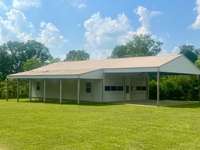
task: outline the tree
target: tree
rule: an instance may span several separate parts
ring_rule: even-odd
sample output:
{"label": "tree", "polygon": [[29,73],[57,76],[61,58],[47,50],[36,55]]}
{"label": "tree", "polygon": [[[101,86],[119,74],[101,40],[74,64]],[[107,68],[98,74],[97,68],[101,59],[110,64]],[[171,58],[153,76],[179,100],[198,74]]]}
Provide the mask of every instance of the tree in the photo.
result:
{"label": "tree", "polygon": [[6,50],[2,47],[0,47],[0,80],[1,80],[5,79],[8,74],[12,73],[12,60],[7,51],[4,51]]}
{"label": "tree", "polygon": [[88,60],[90,57],[90,55],[86,52],[83,50],[71,50],[71,52],[70,50],[68,54],[67,52],[66,59],[64,60],[69,61],[73,61],[84,60]]}
{"label": "tree", "polygon": [[198,58],[198,56],[200,53],[200,49],[195,48],[195,46],[191,45],[183,45],[179,47],[180,51],[180,54],[182,54],[186,57],[192,62],[195,63],[195,62]]}
{"label": "tree", "polygon": [[117,46],[114,49],[112,53],[111,57],[116,58],[124,57],[139,56],[148,56],[157,55],[161,50],[162,42],[158,41],[154,39],[149,35],[138,35],[134,36],[132,40],[131,40],[127,43],[125,45]]}
{"label": "tree", "polygon": [[28,60],[33,58],[38,59],[41,63],[45,63],[49,60],[53,58],[52,57],[49,52],[48,48],[46,47],[42,44],[36,41],[18,42],[14,42],[10,41],[6,43],[1,45],[0,46],[0,72],[1,79],[5,79],[5,78],[8,74],[15,73],[23,71],[23,64]]}
{"label": "tree", "polygon": [[51,59],[50,59],[48,63],[50,64],[60,62],[62,60],[59,58],[53,58]]}
{"label": "tree", "polygon": [[195,64],[200,70],[200,59],[199,57],[195,63]]}
{"label": "tree", "polygon": [[29,59],[25,62],[23,64],[23,69],[24,71],[28,71],[42,66],[43,65],[45,65],[37,58],[32,58],[30,59]]}

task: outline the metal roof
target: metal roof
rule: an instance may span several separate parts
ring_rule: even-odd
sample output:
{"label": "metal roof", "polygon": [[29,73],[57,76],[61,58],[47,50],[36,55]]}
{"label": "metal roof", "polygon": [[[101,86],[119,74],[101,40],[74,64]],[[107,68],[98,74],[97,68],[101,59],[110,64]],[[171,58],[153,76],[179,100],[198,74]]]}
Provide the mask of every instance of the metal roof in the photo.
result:
{"label": "metal roof", "polygon": [[67,76],[80,75],[99,70],[110,69],[121,69],[146,68],[158,68],[173,61],[182,56],[183,55],[166,55],[164,56],[152,56],[138,57],[120,58],[112,59],[96,60],[76,61],[72,61],[60,62],[51,64],[29,71],[19,73],[10,75],[7,77],[12,78],[22,77],[35,76]]}

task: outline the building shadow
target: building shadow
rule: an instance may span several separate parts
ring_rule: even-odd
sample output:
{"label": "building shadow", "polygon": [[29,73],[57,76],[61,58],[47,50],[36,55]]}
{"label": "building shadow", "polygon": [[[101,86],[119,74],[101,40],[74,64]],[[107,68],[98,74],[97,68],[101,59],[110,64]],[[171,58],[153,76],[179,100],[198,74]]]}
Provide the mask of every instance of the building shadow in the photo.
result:
{"label": "building shadow", "polygon": [[[161,107],[176,108],[200,108],[200,101],[184,101],[166,100],[161,100],[158,106],[156,103],[156,100],[152,100],[138,101],[130,101],[112,102],[94,102],[80,101],[79,105],[78,103],[77,105],[77,101],[73,100],[64,100],[63,99],[62,104],[60,104],[59,100],[46,99],[45,104],[51,104],[66,105],[71,105],[88,106],[105,106],[122,105],[131,104],[135,105],[155,106]],[[18,102],[25,103],[44,103],[43,100],[39,99],[35,99],[31,101],[30,101],[26,99],[20,99],[20,101]]]}
{"label": "building shadow", "polygon": [[99,102],[94,102],[80,101],[79,105],[78,103],[77,105],[77,101],[71,100],[63,100],[61,104],[60,104],[59,100],[46,100],[45,102],[42,100],[34,100],[30,101],[26,100],[27,101],[22,101],[20,102],[29,103],[39,103],[52,104],[67,105],[72,105],[87,106],[104,106],[119,105],[123,105],[127,103],[123,102],[105,102],[107,103],[103,102],[105,103]]}

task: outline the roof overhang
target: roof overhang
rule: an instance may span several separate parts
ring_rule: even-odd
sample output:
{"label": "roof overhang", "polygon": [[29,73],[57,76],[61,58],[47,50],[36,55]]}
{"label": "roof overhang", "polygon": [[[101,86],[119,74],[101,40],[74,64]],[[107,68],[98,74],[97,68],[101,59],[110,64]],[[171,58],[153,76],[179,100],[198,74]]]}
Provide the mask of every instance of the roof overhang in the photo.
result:
{"label": "roof overhang", "polygon": [[185,56],[181,55],[161,65],[157,65],[146,67],[128,67],[120,68],[120,65],[113,67],[115,68],[109,67],[105,67],[95,70],[89,70],[91,71],[75,74],[66,74],[68,73],[62,74],[46,74],[48,73],[42,74],[29,74],[27,75],[22,73],[10,75],[9,74],[8,78],[13,79],[75,79],[79,78],[84,79],[101,79],[103,78],[103,74],[107,74],[112,73],[110,74],[117,73],[147,73],[160,72],[164,73],[183,74],[196,75],[200,75],[200,70],[190,61],[189,61]]}

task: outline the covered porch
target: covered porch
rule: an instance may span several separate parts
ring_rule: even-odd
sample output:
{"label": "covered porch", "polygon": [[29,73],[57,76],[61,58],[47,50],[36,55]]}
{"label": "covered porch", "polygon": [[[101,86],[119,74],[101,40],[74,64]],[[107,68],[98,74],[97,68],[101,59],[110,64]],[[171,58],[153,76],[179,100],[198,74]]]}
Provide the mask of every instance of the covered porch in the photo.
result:
{"label": "covered porch", "polygon": [[[48,65],[37,69],[8,76],[8,79],[17,79],[17,101],[19,101],[19,81],[24,79],[29,80],[29,99],[31,100],[34,98],[41,98],[45,103],[47,99],[59,99],[60,104],[66,99],[75,100],[79,105],[80,101],[103,102],[121,102],[139,100],[149,100],[149,73],[154,74],[156,79],[156,103],[158,106],[160,99],[160,78],[161,74],[175,74],[194,75],[199,76],[200,72],[198,68],[182,55],[174,55],[170,56],[159,56],[141,57],[117,59],[98,60],[94,61],[66,62],[62,62]],[[8,96],[8,89],[7,94]]]}

